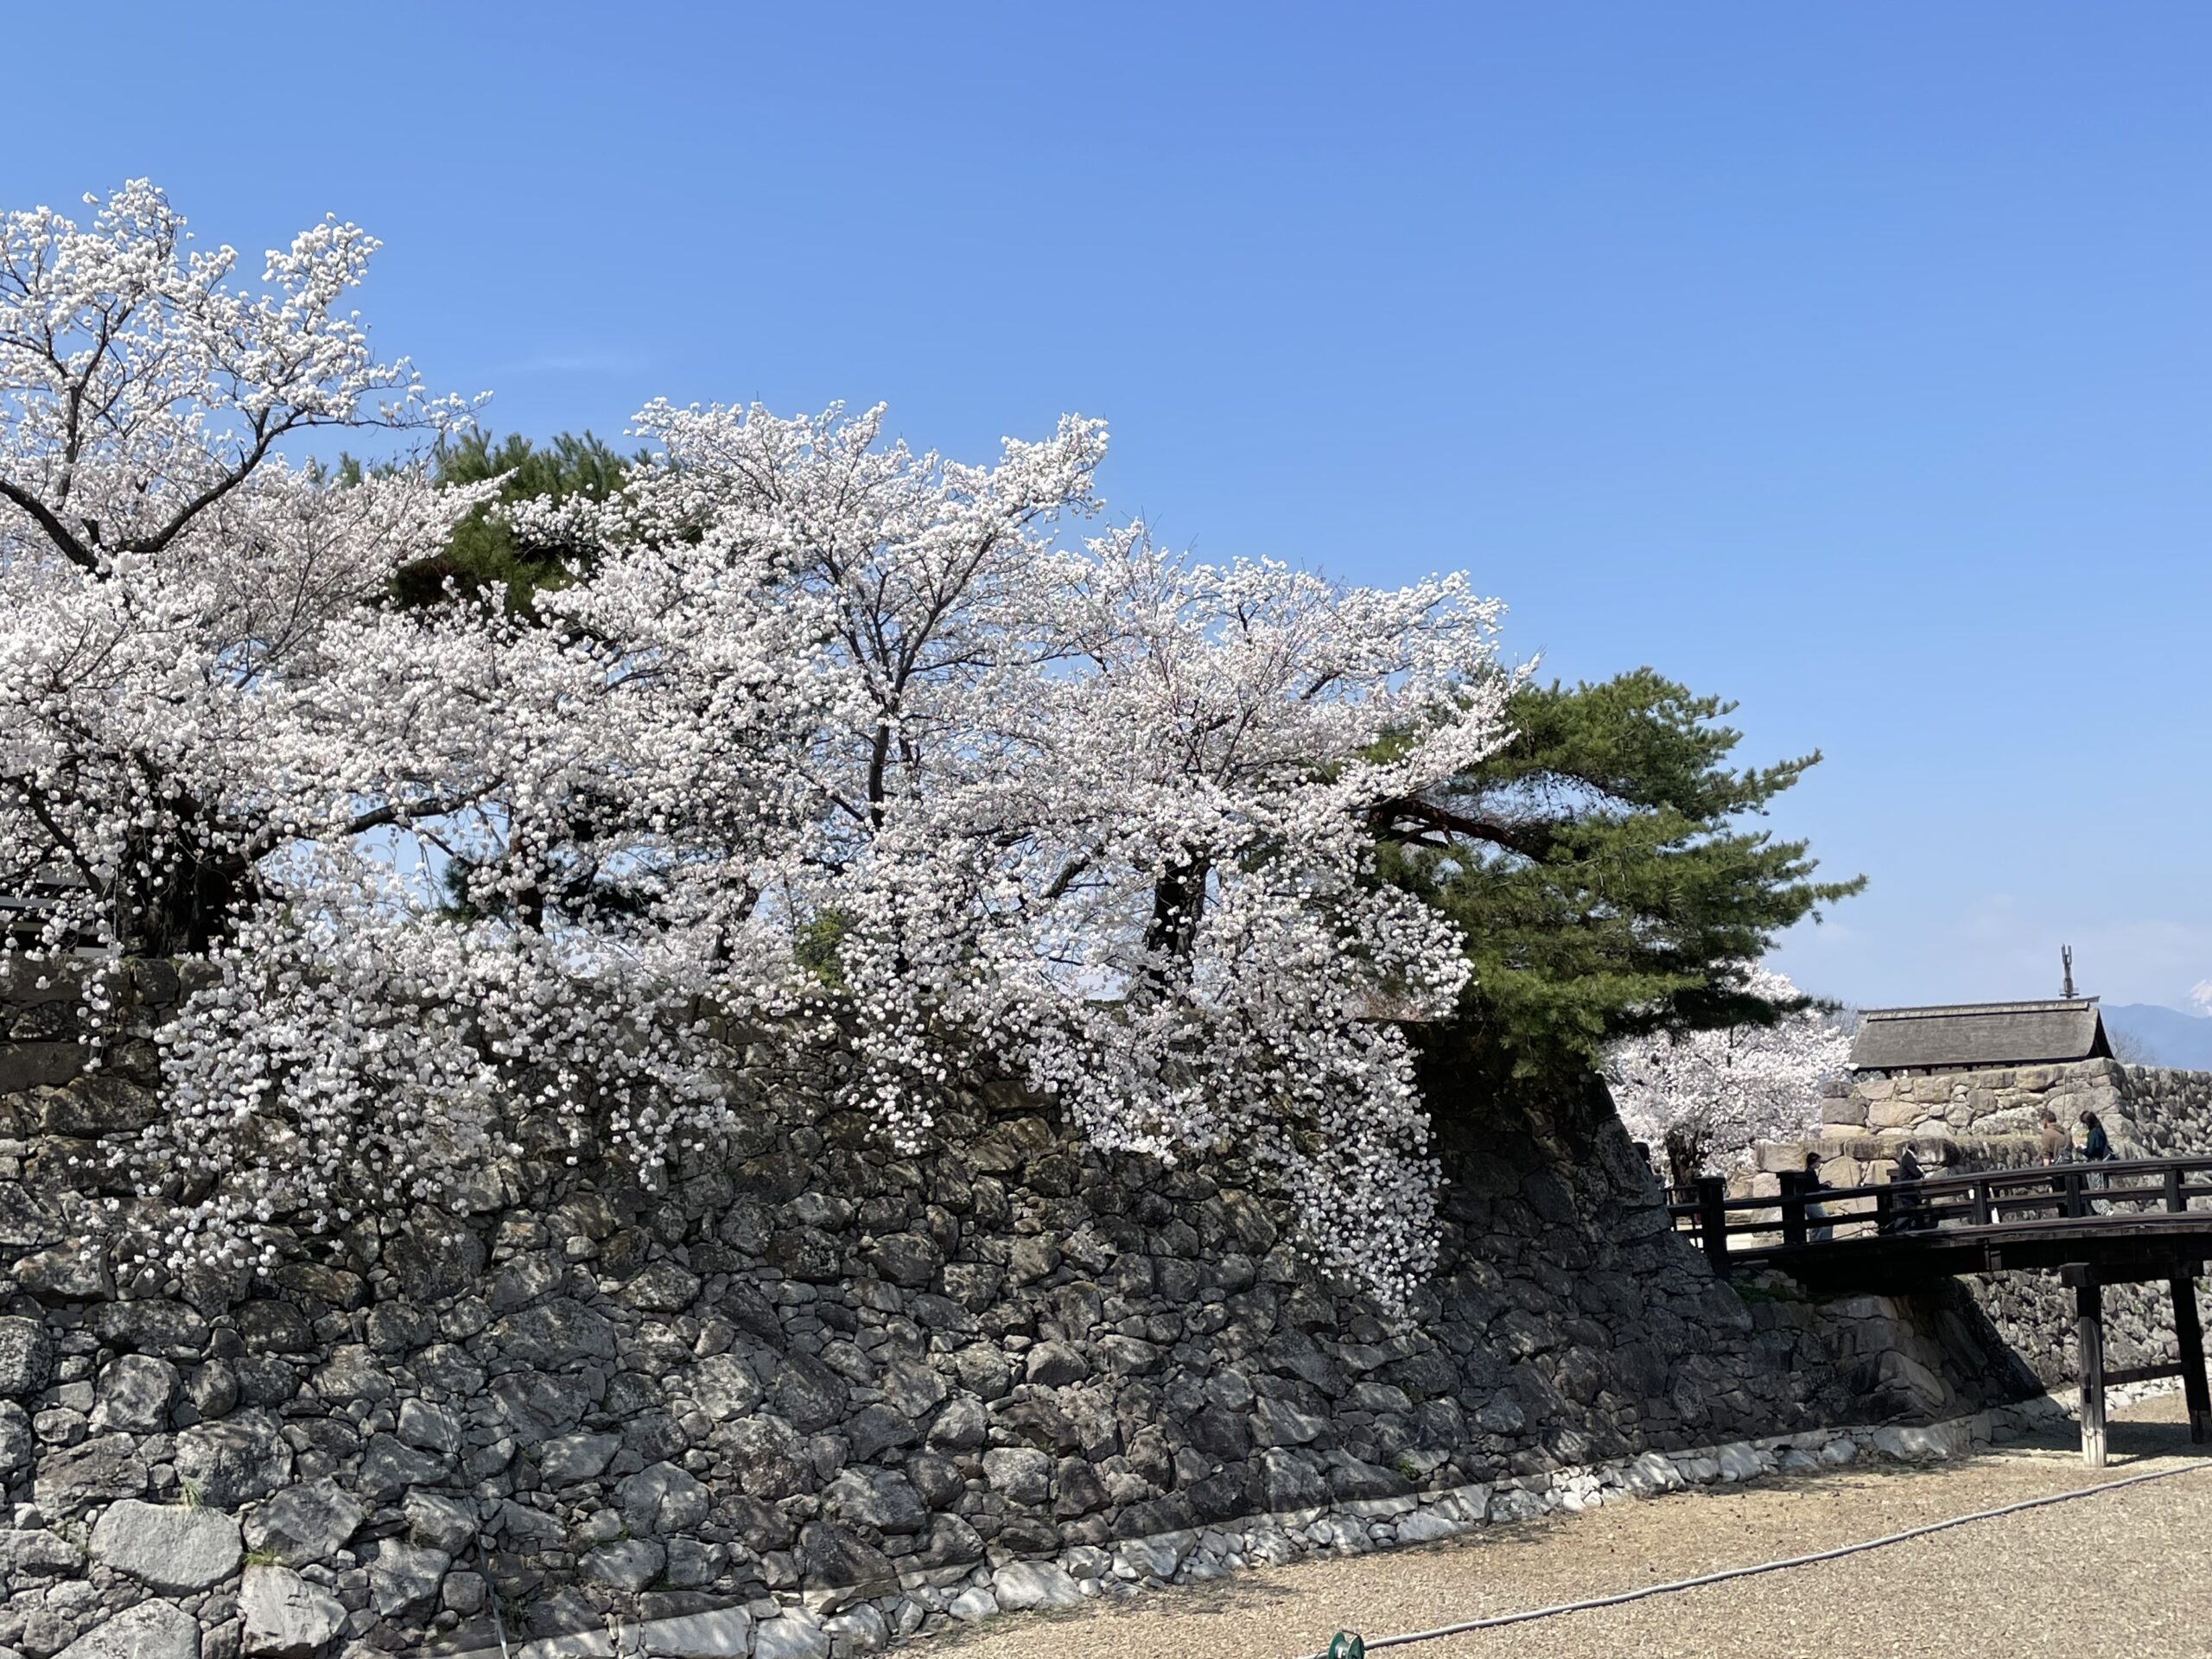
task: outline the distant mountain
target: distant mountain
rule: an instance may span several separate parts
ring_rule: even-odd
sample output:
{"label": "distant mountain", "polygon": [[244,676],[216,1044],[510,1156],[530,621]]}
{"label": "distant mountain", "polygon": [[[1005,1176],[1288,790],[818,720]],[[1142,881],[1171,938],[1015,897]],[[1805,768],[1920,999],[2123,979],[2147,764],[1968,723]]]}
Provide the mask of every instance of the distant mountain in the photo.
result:
{"label": "distant mountain", "polygon": [[2193,1015],[2162,1005],[2104,1005],[2101,1009],[2106,1029],[2119,1047],[2140,1050],[2146,1063],[2180,1069],[2212,1071],[2212,1018]]}

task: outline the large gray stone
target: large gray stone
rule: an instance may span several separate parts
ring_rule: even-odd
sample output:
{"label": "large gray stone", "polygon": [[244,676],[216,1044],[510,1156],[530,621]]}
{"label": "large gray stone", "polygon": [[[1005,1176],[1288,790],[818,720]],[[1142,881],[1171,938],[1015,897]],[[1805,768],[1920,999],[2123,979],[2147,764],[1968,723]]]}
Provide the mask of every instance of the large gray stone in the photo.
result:
{"label": "large gray stone", "polygon": [[901,1558],[911,1563],[934,1568],[970,1565],[984,1557],[985,1543],[975,1529],[957,1515],[942,1513],[934,1516],[921,1547],[914,1556]]}
{"label": "large gray stone", "polygon": [[143,1354],[126,1354],[118,1357],[101,1370],[97,1382],[91,1424],[95,1432],[122,1431],[144,1434],[160,1433],[168,1427],[169,1408],[177,1389],[179,1376],[175,1367],[165,1359]]}
{"label": "large gray stone", "polygon": [[704,1519],[711,1504],[710,1494],[700,1482],[677,1465],[664,1460],[620,1480],[614,1491],[626,1523],[634,1534],[645,1536],[690,1532]]}
{"label": "large gray stone", "polygon": [[1000,1567],[993,1575],[991,1591],[1001,1611],[1024,1611],[1041,1607],[1058,1608],[1078,1605],[1084,1598],[1071,1576],[1058,1566],[1047,1562],[1015,1561]]}
{"label": "large gray stone", "polygon": [[1000,1610],[992,1592],[980,1586],[971,1586],[963,1590],[948,1605],[946,1611],[953,1619],[967,1622],[978,1621],[996,1616]]}
{"label": "large gray stone", "polygon": [[1074,1344],[1060,1341],[1048,1340],[1032,1346],[1024,1359],[1027,1381],[1044,1386],[1058,1388],[1078,1382],[1090,1375],[1090,1366]]}
{"label": "large gray stone", "polygon": [[1435,1510],[1418,1510],[1400,1516],[1395,1522],[1396,1539],[1401,1545],[1433,1541],[1454,1535],[1463,1529]]}
{"label": "large gray stone", "polygon": [[559,1486],[596,1478],[607,1467],[621,1444],[616,1435],[577,1433],[558,1435],[546,1440],[538,1449],[540,1477],[548,1485]]}
{"label": "large gray stone", "polygon": [[1257,1459],[1264,1507],[1272,1512],[1325,1505],[1330,1501],[1329,1487],[1319,1459],[1311,1453],[1301,1451],[1268,1450]]}
{"label": "large gray stone", "polygon": [[185,1362],[199,1359],[205,1349],[209,1332],[205,1319],[188,1305],[174,1300],[142,1299],[99,1305],[89,1316],[89,1322],[103,1344],[121,1351],[156,1354],[174,1361]]}
{"label": "large gray stone", "polygon": [[645,1588],[661,1571],[666,1560],[664,1547],[652,1540],[636,1537],[609,1541],[595,1547],[582,1556],[579,1565],[583,1576],[588,1580],[632,1594]]}
{"label": "large gray stone", "polygon": [[620,1293],[621,1300],[639,1311],[671,1313],[684,1312],[697,1297],[701,1287],[700,1280],[674,1262],[664,1260],[652,1264],[629,1281]]}
{"label": "large gray stone", "polygon": [[817,1619],[805,1611],[795,1609],[761,1623],[757,1630],[753,1659],[830,1659],[832,1650],[832,1640]]}
{"label": "large gray stone", "polygon": [[372,1436],[363,1457],[359,1480],[359,1490],[372,1499],[388,1502],[412,1485],[441,1484],[448,1477],[454,1462],[446,1455],[407,1446],[392,1434],[380,1433]]}
{"label": "large gray stone", "polygon": [[883,1469],[847,1468],[823,1491],[823,1500],[838,1519],[869,1527],[888,1535],[912,1534],[926,1528],[930,1512],[910,1483],[899,1472]]}
{"label": "large gray stone", "polygon": [[982,1446],[988,1435],[990,1422],[983,1402],[972,1395],[964,1394],[954,1396],[938,1414],[926,1436],[928,1445],[944,1451],[966,1451]]}
{"label": "large gray stone", "polygon": [[41,1461],[35,1485],[35,1502],[49,1522],[78,1516],[96,1506],[118,1499],[140,1497],[147,1489],[150,1473],[131,1436],[118,1433],[96,1438],[64,1451],[50,1454]]}
{"label": "large gray stone", "polygon": [[886,1280],[906,1288],[926,1288],[944,1265],[944,1255],[926,1236],[915,1233],[901,1233],[877,1239],[869,1247],[868,1254],[871,1263]]}
{"label": "large gray stone", "polygon": [[388,1538],[381,1545],[368,1570],[371,1597],[377,1611],[385,1618],[404,1618],[426,1612],[435,1605],[442,1582],[451,1564],[450,1555],[441,1550],[410,1547]]}
{"label": "large gray stone", "polygon": [[351,1344],[336,1346],[328,1359],[314,1376],[317,1395],[334,1407],[343,1407],[357,1402],[379,1402],[390,1400],[396,1391],[391,1376],[365,1344]]}
{"label": "large gray stone", "polygon": [[806,1459],[805,1445],[789,1423],[770,1414],[743,1419],[719,1434],[741,1491],[750,1497],[771,1500],[793,1496],[811,1484],[814,1476],[811,1464]]}
{"label": "large gray stone", "polygon": [[824,1364],[803,1352],[793,1352],[782,1357],[771,1385],[768,1395],[776,1413],[804,1434],[834,1427],[845,1414],[849,1395],[845,1382]]}
{"label": "large gray stone", "polygon": [[194,1487],[200,1501],[213,1507],[231,1509],[273,1493],[286,1484],[291,1475],[293,1454],[276,1417],[264,1409],[245,1411],[219,1423],[195,1425],[178,1434],[175,1462],[178,1475]]}
{"label": "large gray stone", "polygon": [[931,1366],[912,1359],[893,1359],[882,1367],[874,1383],[886,1402],[893,1408],[909,1418],[925,1419],[946,1400],[950,1389],[945,1379]]}
{"label": "large gray stone", "polygon": [[17,1258],[14,1270],[18,1283],[30,1294],[54,1301],[94,1301],[108,1300],[114,1294],[105,1252],[98,1239],[81,1237]]}
{"label": "large gray stone", "polygon": [[414,1397],[401,1402],[397,1422],[397,1438],[410,1446],[438,1453],[451,1454],[459,1452],[462,1441],[462,1424],[459,1414],[450,1408],[429,1404]]}
{"label": "large gray stone", "polygon": [[884,1616],[872,1603],[863,1602],[825,1621],[824,1630],[832,1638],[836,1654],[847,1656],[875,1652],[888,1645],[891,1633]]}
{"label": "large gray stone", "polygon": [[691,1372],[688,1386],[691,1397],[713,1418],[721,1422],[748,1414],[758,1408],[764,1395],[747,1368],[735,1356],[725,1353],[700,1360]]}
{"label": "large gray stone", "polygon": [[0,1400],[0,1477],[12,1476],[30,1465],[36,1452],[38,1443],[29,1412],[13,1400]]}
{"label": "large gray stone", "polygon": [[878,1403],[866,1407],[842,1424],[842,1432],[850,1447],[850,1456],[855,1462],[873,1461],[885,1450],[912,1445],[922,1437],[921,1427],[912,1418],[888,1404]]}
{"label": "large gray stone", "polygon": [[25,1318],[0,1318],[0,1395],[19,1397],[36,1393],[50,1381],[54,1367],[53,1343],[39,1321]]}
{"label": "large gray stone", "polygon": [[848,1527],[827,1522],[811,1522],[801,1529],[797,1554],[798,1565],[805,1580],[810,1602],[826,1612],[837,1611],[852,1601],[897,1589],[898,1573],[887,1557]]}
{"label": "large gray stone", "polygon": [[238,1572],[244,1553],[238,1522],[229,1515],[207,1509],[157,1505],[127,1498],[109,1506],[93,1529],[90,1547],[91,1560],[125,1573],[163,1594],[180,1595],[207,1589]]}
{"label": "large gray stone", "polygon": [[411,1541],[455,1554],[464,1549],[477,1533],[474,1508],[463,1500],[422,1491],[410,1491],[403,1504]]}
{"label": "large gray stone", "polygon": [[256,1508],[245,1519],[245,1535],[249,1547],[257,1553],[267,1552],[286,1566],[298,1567],[326,1560],[348,1542],[368,1515],[365,1506],[327,1478],[289,1487]]}
{"label": "large gray stone", "polygon": [[336,1637],[345,1624],[346,1608],[329,1592],[283,1567],[257,1564],[246,1567],[238,1603],[244,1623],[242,1652],[249,1659],[317,1659]]}
{"label": "large gray stone", "polygon": [[62,1649],[57,1659],[201,1659],[200,1627],[195,1617],[171,1603],[151,1599],[124,1611]]}
{"label": "large gray stone", "polygon": [[1045,1452],[1030,1448],[994,1448],[985,1452],[982,1461],[985,1475],[992,1488],[1014,1503],[1031,1506],[1041,1505],[1048,1497],[1052,1459]]}
{"label": "large gray stone", "polygon": [[587,1359],[612,1359],[615,1352],[614,1326],[602,1315],[570,1299],[556,1298],[507,1316],[491,1327],[491,1337],[510,1358],[531,1369],[551,1370],[573,1366]]}
{"label": "large gray stone", "polygon": [[0,1529],[0,1574],[20,1588],[36,1580],[76,1576],[85,1566],[84,1551],[76,1544],[49,1529],[19,1528]]}
{"label": "large gray stone", "polygon": [[641,1627],[639,1636],[644,1652],[653,1659],[741,1659],[751,1651],[753,1619],[745,1607],[732,1608],[649,1621]]}

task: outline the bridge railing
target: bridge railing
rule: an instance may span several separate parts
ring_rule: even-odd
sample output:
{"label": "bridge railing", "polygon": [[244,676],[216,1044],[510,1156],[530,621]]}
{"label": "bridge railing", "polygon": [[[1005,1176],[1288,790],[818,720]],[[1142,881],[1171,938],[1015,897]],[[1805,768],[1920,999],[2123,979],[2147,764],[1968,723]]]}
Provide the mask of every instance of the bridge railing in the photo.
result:
{"label": "bridge railing", "polygon": [[2177,1158],[2072,1162],[2027,1169],[1977,1172],[1840,1188],[1821,1187],[1808,1174],[1785,1171],[1778,1196],[1730,1198],[1719,1177],[1700,1179],[1694,1198],[1669,1205],[1675,1226],[1693,1235],[1717,1264],[1736,1254],[1754,1255],[1840,1239],[1959,1229],[2041,1225],[2111,1216],[2186,1212],[2196,1200],[2212,1204],[2212,1155]]}

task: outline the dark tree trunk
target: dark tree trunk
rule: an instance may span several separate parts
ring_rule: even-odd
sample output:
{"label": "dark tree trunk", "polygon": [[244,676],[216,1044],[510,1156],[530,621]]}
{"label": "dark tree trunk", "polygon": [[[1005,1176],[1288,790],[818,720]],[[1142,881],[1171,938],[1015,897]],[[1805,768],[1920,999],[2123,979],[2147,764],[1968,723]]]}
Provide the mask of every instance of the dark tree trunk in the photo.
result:
{"label": "dark tree trunk", "polygon": [[1153,912],[1145,938],[1146,950],[1154,963],[1148,972],[1156,982],[1163,982],[1171,972],[1179,975],[1183,969],[1167,964],[1187,964],[1202,917],[1210,864],[1202,858],[1189,856],[1166,870],[1155,884]]}

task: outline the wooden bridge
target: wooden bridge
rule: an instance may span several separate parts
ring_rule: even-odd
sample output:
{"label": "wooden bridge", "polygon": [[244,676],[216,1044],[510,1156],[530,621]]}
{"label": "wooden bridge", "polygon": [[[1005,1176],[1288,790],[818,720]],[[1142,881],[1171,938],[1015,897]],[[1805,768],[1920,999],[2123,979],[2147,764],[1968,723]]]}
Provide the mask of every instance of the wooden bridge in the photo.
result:
{"label": "wooden bridge", "polygon": [[[1694,1200],[1670,1205],[1676,1226],[1697,1237],[1719,1273],[1745,1267],[1779,1268],[1814,1290],[1904,1291],[1960,1273],[2051,1270],[2075,1290],[2084,1457],[2093,1467],[2106,1462],[2105,1394],[2113,1385],[2177,1376],[2183,1382],[2193,1441],[2212,1439],[2212,1393],[2208,1385],[2194,1283],[2212,1253],[2212,1156],[2082,1163],[1951,1175],[1849,1188],[1820,1188],[1808,1175],[1785,1173],[1779,1197],[1729,1198],[1720,1179],[1700,1179]],[[2179,1353],[2174,1363],[2108,1371],[2104,1366],[2102,1287],[2160,1281],[2170,1286]]]}

